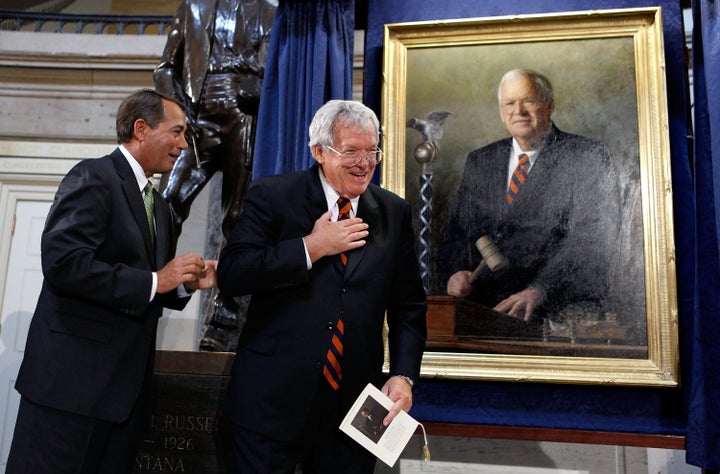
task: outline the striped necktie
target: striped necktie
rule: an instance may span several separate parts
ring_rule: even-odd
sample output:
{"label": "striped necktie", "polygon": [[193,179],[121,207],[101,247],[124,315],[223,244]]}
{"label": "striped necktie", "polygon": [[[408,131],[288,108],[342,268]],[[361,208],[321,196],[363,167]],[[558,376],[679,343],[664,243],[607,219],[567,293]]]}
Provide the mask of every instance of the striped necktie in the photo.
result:
{"label": "striped necktie", "polygon": [[[338,390],[342,379],[342,366],[341,364],[343,352],[344,323],[341,316],[333,327],[333,332],[330,346],[327,352],[323,374],[325,378],[334,390]],[[350,218],[351,203],[349,199],[340,197],[337,202],[339,211],[338,214],[338,221]],[[340,258],[343,266],[347,265],[348,258],[345,252],[340,252]]]}
{"label": "striped necktie", "polygon": [[344,323],[341,317],[334,326],[330,347],[327,352],[326,356],[325,365],[323,369],[323,375],[333,389],[338,391],[342,378],[342,365],[341,365],[343,350]]}
{"label": "striped necktie", "polygon": [[[341,197],[337,200],[338,210],[338,221],[348,219],[350,218],[350,211],[352,208],[351,202],[348,198]],[[347,266],[348,257],[346,252],[341,252],[340,257],[343,266]]]}
{"label": "striped necktie", "polygon": [[146,215],[148,221],[151,240],[154,244],[155,240],[154,215],[154,203],[153,188],[152,184],[148,180],[148,182],[143,190],[143,197]]}
{"label": "striped necktie", "polygon": [[519,157],[518,165],[512,173],[506,197],[507,205],[510,206],[518,194],[528,175],[529,167],[529,158],[527,154],[523,153]]}

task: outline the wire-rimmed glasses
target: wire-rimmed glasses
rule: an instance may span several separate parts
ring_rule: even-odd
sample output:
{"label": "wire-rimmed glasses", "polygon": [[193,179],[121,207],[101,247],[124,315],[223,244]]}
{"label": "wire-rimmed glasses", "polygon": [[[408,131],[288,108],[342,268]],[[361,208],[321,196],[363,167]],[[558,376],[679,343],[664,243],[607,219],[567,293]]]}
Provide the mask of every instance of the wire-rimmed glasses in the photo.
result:
{"label": "wire-rimmed glasses", "polygon": [[380,148],[376,148],[368,150],[354,150],[354,149],[343,152],[341,152],[328,145],[324,147],[334,152],[341,157],[343,164],[350,167],[358,164],[362,158],[363,159],[367,160],[368,164],[374,166],[381,162],[383,154],[383,152]]}

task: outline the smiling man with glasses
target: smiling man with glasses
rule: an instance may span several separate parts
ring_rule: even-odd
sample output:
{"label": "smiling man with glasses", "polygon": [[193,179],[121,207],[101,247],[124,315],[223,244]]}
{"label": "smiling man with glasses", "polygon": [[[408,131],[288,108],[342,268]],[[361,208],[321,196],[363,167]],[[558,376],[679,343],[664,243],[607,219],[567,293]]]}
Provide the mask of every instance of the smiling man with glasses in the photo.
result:
{"label": "smiling man with glasses", "polygon": [[[230,296],[251,295],[246,322],[238,344],[228,397],[237,473],[273,472],[293,474],[298,463],[304,474],[333,473],[372,474],[376,457],[337,429],[342,419],[366,384],[373,383],[395,402],[384,422],[386,426],[400,410],[410,411],[413,385],[418,378],[426,334],[426,297],[419,274],[409,203],[370,182],[383,153],[378,149],[379,123],[373,111],[358,102],[333,100],[319,108],[309,128],[309,145],[316,164],[307,171],[259,179],[251,183],[241,215],[219,259],[218,283],[222,292]],[[391,377],[383,378],[383,329],[387,314]]]}

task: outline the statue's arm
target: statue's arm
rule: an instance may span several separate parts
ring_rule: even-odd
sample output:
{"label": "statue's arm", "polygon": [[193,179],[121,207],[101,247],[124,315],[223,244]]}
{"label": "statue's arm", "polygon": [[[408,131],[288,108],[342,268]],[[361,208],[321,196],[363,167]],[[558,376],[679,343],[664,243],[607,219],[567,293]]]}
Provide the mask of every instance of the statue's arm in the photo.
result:
{"label": "statue's arm", "polygon": [[182,4],[174,17],[164,50],[160,62],[156,67],[153,75],[155,87],[159,92],[171,96],[182,104],[187,104],[188,99],[183,91],[182,82],[182,71],[184,58],[186,31],[185,32],[186,25],[185,10]]}

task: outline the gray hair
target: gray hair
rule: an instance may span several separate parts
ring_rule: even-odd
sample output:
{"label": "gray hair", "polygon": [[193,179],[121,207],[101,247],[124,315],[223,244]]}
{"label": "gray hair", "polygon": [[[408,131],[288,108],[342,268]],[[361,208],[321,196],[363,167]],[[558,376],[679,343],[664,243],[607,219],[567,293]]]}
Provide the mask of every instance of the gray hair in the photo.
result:
{"label": "gray hair", "polygon": [[311,149],[314,145],[327,146],[332,146],[334,142],[335,134],[337,127],[341,125],[347,127],[366,130],[372,125],[379,140],[379,121],[373,110],[359,102],[347,100],[330,100],[320,107],[315,114],[309,127],[309,145]]}
{"label": "gray hair", "polygon": [[501,94],[502,86],[507,82],[518,79],[523,78],[529,79],[534,84],[536,92],[537,92],[542,100],[546,103],[554,99],[553,89],[551,83],[547,77],[533,70],[527,69],[514,69],[505,73],[501,79],[497,89],[498,99],[499,103],[501,100]]}

